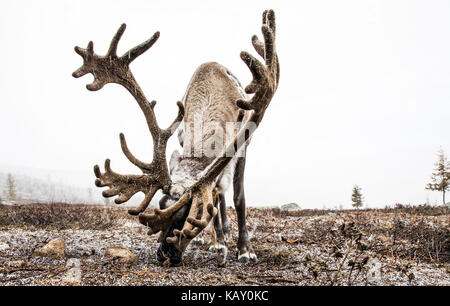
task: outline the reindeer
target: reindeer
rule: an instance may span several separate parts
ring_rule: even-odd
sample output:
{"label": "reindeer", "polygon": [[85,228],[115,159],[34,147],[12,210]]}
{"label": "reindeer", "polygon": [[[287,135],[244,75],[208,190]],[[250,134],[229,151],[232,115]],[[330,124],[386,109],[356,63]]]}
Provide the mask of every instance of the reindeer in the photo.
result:
{"label": "reindeer", "polygon": [[[159,233],[157,256],[158,261],[166,265],[176,265],[180,263],[184,252],[189,244],[213,219],[219,247],[219,264],[225,262],[227,252],[223,233],[228,234],[224,197],[225,190],[233,180],[234,202],[237,215],[239,236],[237,246],[237,257],[240,262],[256,262],[257,258],[250,244],[246,224],[246,215],[244,189],[245,150],[255,130],[259,125],[279,83],[279,63],[275,48],[275,15],[271,9],[263,12],[262,31],[264,42],[260,41],[256,35],[252,37],[252,43],[257,53],[264,59],[264,64],[247,52],[241,52],[240,57],[248,67],[253,77],[251,83],[243,90],[237,78],[224,67],[214,62],[203,63],[195,72],[189,84],[182,102],[177,102],[178,113],[172,124],[166,129],[159,128],[154,110],[157,101],[149,102],[129,69],[130,63],[147,50],[156,42],[160,35],[157,31],[152,37],[119,57],[117,51],[118,43],[127,25],[122,24],[113,38],[105,57],[94,53],[92,40],[85,49],[75,46],[75,50],[83,59],[83,65],[73,73],[73,77],[78,78],[88,73],[94,75],[94,81],[86,86],[88,90],[95,91],[110,83],[120,84],[127,89],[137,102],[145,117],[153,142],[153,159],[150,164],[139,160],[129,151],[124,134],[120,134],[121,147],[125,156],[143,172],[139,175],[124,175],[114,172],[111,168],[109,158],[104,161],[105,172],[101,172],[98,165],[94,166],[96,187],[110,187],[101,194],[105,197],[119,196],[114,200],[116,204],[124,203],[140,191],[146,196],[139,206],[128,211],[131,215],[138,215],[140,223],[147,226],[149,235]],[[223,130],[230,121],[238,126],[222,148],[214,129],[208,128],[192,133],[188,127],[197,122],[203,124],[214,123]],[[183,159],[174,151],[168,166],[166,158],[166,143],[183,121],[183,128],[179,132],[180,143],[183,148]],[[164,196],[160,202],[160,206],[149,213],[144,212],[158,190],[162,190]],[[215,155],[201,149],[211,138],[215,141],[211,147]]]}

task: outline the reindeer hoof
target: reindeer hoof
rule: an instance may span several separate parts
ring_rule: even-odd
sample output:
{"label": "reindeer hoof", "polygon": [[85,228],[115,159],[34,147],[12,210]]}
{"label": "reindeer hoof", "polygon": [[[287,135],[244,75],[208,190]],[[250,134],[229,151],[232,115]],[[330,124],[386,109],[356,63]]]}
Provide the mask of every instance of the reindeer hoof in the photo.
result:
{"label": "reindeer hoof", "polygon": [[246,253],[240,254],[238,256],[238,261],[243,264],[245,264],[249,262],[250,257],[248,252],[244,252]]}
{"label": "reindeer hoof", "polygon": [[214,244],[212,244],[209,248],[208,250],[212,252],[226,253],[227,249],[226,245],[218,243]]}
{"label": "reindeer hoof", "polygon": [[238,261],[243,264],[246,264],[250,262],[255,263],[258,261],[256,254],[252,252],[246,252],[242,254],[239,254],[238,257]]}

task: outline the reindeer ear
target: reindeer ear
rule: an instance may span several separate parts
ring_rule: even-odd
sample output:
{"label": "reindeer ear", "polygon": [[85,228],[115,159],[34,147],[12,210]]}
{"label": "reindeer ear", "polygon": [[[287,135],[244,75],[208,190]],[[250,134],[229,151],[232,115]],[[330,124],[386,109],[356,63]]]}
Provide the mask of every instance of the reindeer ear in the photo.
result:
{"label": "reindeer ear", "polygon": [[172,173],[173,169],[178,165],[181,159],[181,156],[178,150],[174,150],[171,156],[169,163],[169,172]]}

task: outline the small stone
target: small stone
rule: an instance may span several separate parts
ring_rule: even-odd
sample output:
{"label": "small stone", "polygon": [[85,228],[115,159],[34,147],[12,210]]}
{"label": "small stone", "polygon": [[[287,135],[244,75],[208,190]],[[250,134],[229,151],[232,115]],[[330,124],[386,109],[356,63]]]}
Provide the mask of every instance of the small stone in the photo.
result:
{"label": "small stone", "polygon": [[105,255],[106,256],[110,257],[114,260],[116,260],[122,263],[131,264],[135,264],[138,262],[138,258],[136,254],[129,249],[125,247],[111,247],[106,250]]}
{"label": "small stone", "polygon": [[33,257],[37,256],[46,257],[60,258],[64,258],[65,254],[65,243],[63,239],[61,238],[56,238],[47,243],[45,246],[34,251],[32,255]]}
{"label": "small stone", "polygon": [[7,243],[0,241],[0,251],[5,251],[9,249],[10,247]]}

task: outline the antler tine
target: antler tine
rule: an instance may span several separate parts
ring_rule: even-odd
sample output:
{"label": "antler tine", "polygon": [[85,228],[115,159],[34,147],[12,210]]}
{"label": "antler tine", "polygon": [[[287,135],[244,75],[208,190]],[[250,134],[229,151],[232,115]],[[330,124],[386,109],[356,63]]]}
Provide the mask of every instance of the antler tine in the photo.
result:
{"label": "antler tine", "polygon": [[122,58],[126,58],[128,59],[128,63],[130,63],[136,59],[139,56],[152,47],[152,46],[158,39],[160,35],[160,31],[158,31],[154,33],[154,34],[151,38],[126,52],[122,57]]}
{"label": "antler tine", "polygon": [[207,226],[210,220],[214,217],[217,212],[217,210],[214,206],[213,200],[212,189],[211,185],[205,185],[207,186],[202,186],[200,190],[202,198],[202,216],[200,220],[197,219],[196,216],[187,218],[187,222],[198,228],[202,230]]}
{"label": "antler tine", "polygon": [[119,28],[116,33],[111,42],[110,45],[109,49],[107,53],[107,56],[117,56],[117,50],[118,44],[126,28],[126,24],[124,22]]}
{"label": "antler tine", "polygon": [[133,209],[129,209],[128,212],[131,215],[137,215],[143,211],[147,208],[151,201],[151,200],[155,194],[160,188],[159,186],[154,186],[152,185],[149,192],[146,194],[144,199],[140,204],[139,206]]}
{"label": "antler tine", "polygon": [[266,62],[266,64],[271,70],[275,57],[275,45],[274,47],[276,28],[275,19],[275,15],[273,10],[265,11],[265,21],[263,21],[262,30],[265,42],[265,53],[264,57]]}
{"label": "antler tine", "polygon": [[120,137],[121,147],[124,154],[128,159],[128,160],[139,168],[145,173],[146,172],[151,171],[151,164],[145,163],[136,158],[129,150],[123,133],[120,133]]}
{"label": "antler tine", "polygon": [[260,41],[256,35],[253,35],[252,38],[252,44],[255,49],[259,55],[263,58],[264,58],[264,44]]}

